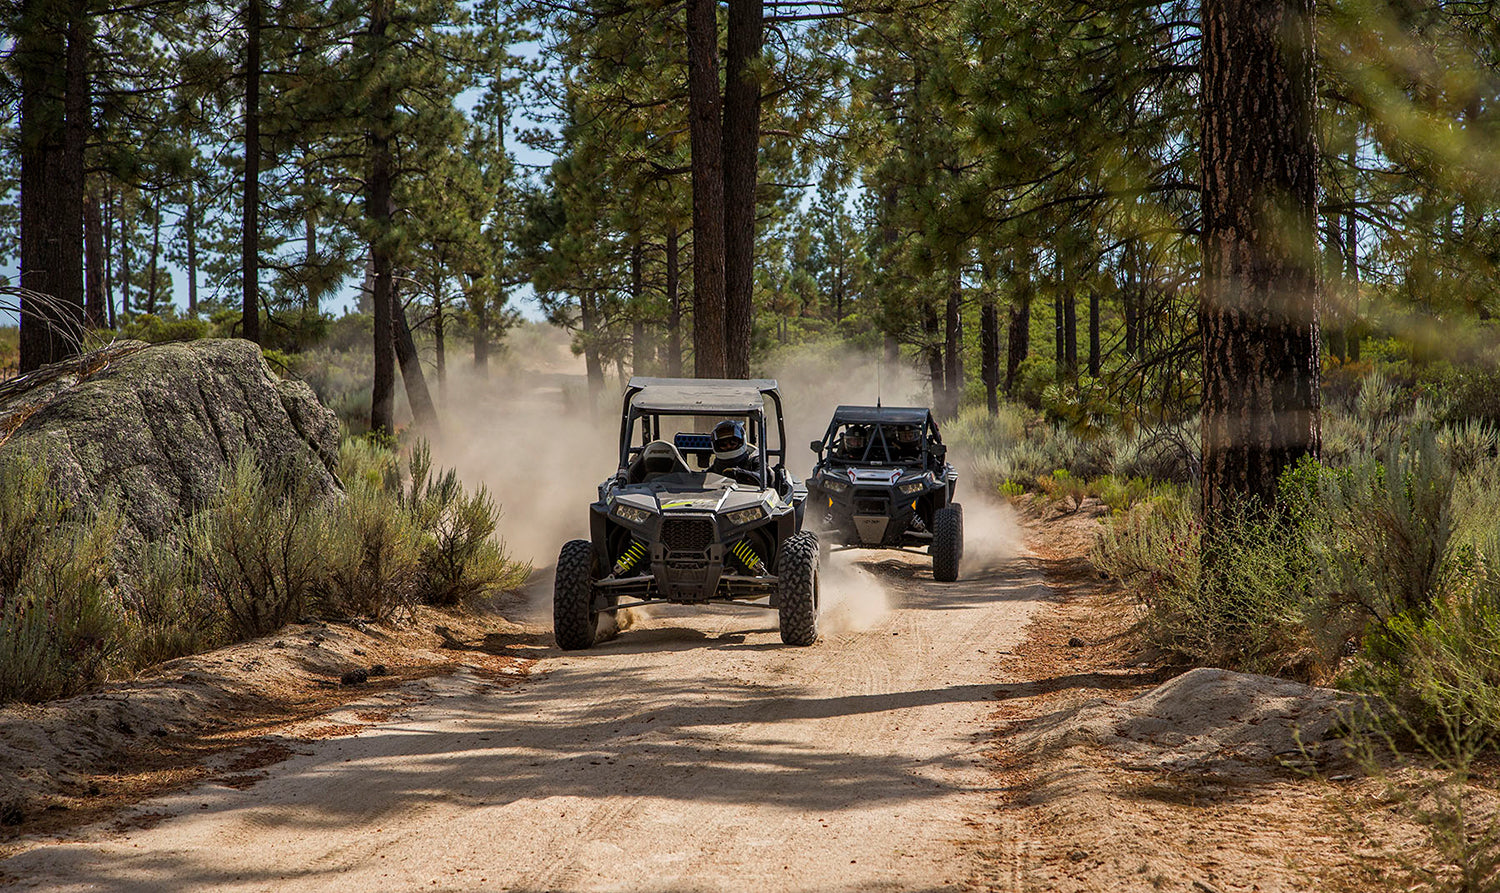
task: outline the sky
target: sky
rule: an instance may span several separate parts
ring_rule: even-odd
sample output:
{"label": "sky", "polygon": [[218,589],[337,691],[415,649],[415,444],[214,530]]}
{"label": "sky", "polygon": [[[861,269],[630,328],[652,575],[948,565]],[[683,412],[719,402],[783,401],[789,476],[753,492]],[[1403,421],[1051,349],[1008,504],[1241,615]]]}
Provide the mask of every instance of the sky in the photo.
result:
{"label": "sky", "polygon": [[[519,166],[537,170],[547,170],[555,157],[550,153],[533,149],[515,137],[521,131],[545,126],[527,117],[522,110],[517,110],[512,118],[507,145]],[[511,295],[509,306],[518,309],[525,318],[540,321],[544,315],[529,285],[522,285]],[[351,279],[339,294],[325,301],[322,308],[325,312],[344,313],[357,301],[358,281]],[[172,279],[172,304],[180,308],[185,306],[188,289],[186,271],[172,264],[163,262]],[[17,263],[13,260],[0,266],[0,277],[11,284],[17,281]],[[470,113],[481,91],[472,90],[458,97],[458,106]],[[15,314],[0,310],[0,325],[11,326],[16,324]],[[517,51],[522,55],[534,55],[538,50],[535,44],[518,47]],[[200,278],[199,295],[205,295],[209,289],[207,282]]]}

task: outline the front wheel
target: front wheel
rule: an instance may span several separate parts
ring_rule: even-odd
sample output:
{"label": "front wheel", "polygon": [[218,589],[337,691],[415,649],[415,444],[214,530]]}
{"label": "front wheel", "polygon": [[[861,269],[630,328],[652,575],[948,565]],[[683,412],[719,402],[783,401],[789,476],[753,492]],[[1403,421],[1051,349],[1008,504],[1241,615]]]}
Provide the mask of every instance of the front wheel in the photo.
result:
{"label": "front wheel", "polygon": [[593,574],[595,561],[593,545],[589,540],[573,540],[564,544],[557,563],[554,586],[554,636],[559,647],[564,650],[583,650],[608,637],[601,633],[600,613],[594,609]]}
{"label": "front wheel", "polygon": [[934,579],[939,582],[955,582],[958,578],[963,552],[963,522],[961,505],[955,503],[934,512],[932,533],[933,537],[930,549]]}
{"label": "front wheel", "polygon": [[819,540],[812,532],[800,532],[787,539],[783,545],[778,570],[778,606],[780,633],[783,643],[796,646],[806,646],[814,644],[818,636],[818,595]]}

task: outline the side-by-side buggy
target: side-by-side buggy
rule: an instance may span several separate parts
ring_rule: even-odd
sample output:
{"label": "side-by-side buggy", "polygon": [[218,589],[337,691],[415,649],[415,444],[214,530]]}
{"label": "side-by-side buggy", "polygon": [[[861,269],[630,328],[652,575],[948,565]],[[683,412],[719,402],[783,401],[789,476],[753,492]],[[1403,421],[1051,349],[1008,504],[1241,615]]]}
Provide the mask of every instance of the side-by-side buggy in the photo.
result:
{"label": "side-by-side buggy", "polygon": [[810,443],[819,458],[808,481],[810,524],[827,546],[853,548],[926,549],[931,556],[934,579],[945,582],[957,580],[963,553],[963,518],[961,505],[953,501],[958,475],[948,462],[936,421],[926,407],[838,406],[822,439]]}
{"label": "side-by-side buggy", "polygon": [[[622,409],[618,471],[598,486],[598,500],[590,506],[591,539],[566,542],[559,556],[554,587],[554,632],[560,648],[585,649],[616,632],[615,612],[626,608],[661,603],[690,604],[723,603],[758,604],[778,610],[782,641],[794,645],[811,645],[817,638],[819,549],[815,534],[801,530],[806,488],[787,471],[782,401],[775,381],[635,378],[626,387]],[[738,422],[752,459],[746,467],[712,470],[715,446],[710,430],[722,421]]]}

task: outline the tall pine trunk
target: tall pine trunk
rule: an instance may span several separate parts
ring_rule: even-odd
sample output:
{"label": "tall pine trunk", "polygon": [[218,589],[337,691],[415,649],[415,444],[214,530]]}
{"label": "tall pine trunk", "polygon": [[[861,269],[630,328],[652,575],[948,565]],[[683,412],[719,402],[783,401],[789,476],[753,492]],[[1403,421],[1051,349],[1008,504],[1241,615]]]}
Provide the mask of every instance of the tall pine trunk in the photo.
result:
{"label": "tall pine trunk", "polygon": [[394,394],[395,360],[393,344],[394,332],[393,259],[391,255],[392,185],[393,177],[391,143],[395,112],[393,91],[387,70],[389,5],[393,0],[371,0],[369,39],[370,67],[377,82],[370,102],[368,131],[369,167],[366,182],[366,216],[371,225],[371,247],[373,315],[373,361],[371,431],[388,436],[394,433]]}
{"label": "tall pine trunk", "polygon": [[1091,377],[1096,379],[1100,376],[1101,362],[1100,317],[1100,297],[1097,288],[1091,290],[1089,301],[1089,345],[1088,370]]}
{"label": "tall pine trunk", "polygon": [[756,65],[761,54],[763,34],[763,0],[728,0],[728,12],[722,142],[724,185],[725,364],[728,378],[748,378],[753,322],[754,247],[760,104],[760,85]]}
{"label": "tall pine trunk", "polygon": [[1054,298],[1054,370],[1055,378],[1059,381],[1064,381],[1066,374],[1066,331],[1064,301],[1060,291]]}
{"label": "tall pine trunk", "polygon": [[1000,383],[999,364],[1000,343],[998,317],[998,312],[993,293],[987,292],[981,310],[980,330],[981,352],[981,373],[986,392],[987,407],[990,415],[998,414],[998,391]]}
{"label": "tall pine trunk", "polygon": [[961,272],[956,262],[949,276],[944,322],[944,412],[948,418],[956,416],[963,389],[962,336],[962,283]]}
{"label": "tall pine trunk", "polygon": [[79,94],[80,83],[86,88],[87,54],[81,32],[82,23],[69,21],[70,16],[84,14],[70,3],[23,3],[11,63],[18,70],[20,93],[19,126],[21,207],[20,286],[45,298],[21,297],[19,371],[26,372],[76,353],[84,322],[82,221],[83,123],[77,116],[87,110],[87,96]]}
{"label": "tall pine trunk", "polygon": [[1063,299],[1064,318],[1065,367],[1067,380],[1076,381],[1078,372],[1077,305],[1073,282],[1065,283]]}
{"label": "tall pine trunk", "polygon": [[1014,397],[1016,379],[1021,365],[1029,355],[1031,318],[1031,305],[1032,295],[1029,287],[1021,287],[1009,312],[1007,359],[1004,390],[1008,398]]}
{"label": "tall pine trunk", "polygon": [[417,428],[430,438],[437,438],[440,434],[438,415],[425,378],[403,304],[394,285],[391,294],[392,310],[393,348],[400,367],[409,405]]}
{"label": "tall pine trunk", "polygon": [[1314,123],[1313,0],[1204,0],[1202,55],[1203,285],[1200,310],[1203,380],[1202,506],[1211,534],[1235,502],[1246,498],[1265,509],[1273,506],[1280,473],[1306,455],[1317,455],[1320,445],[1318,281],[1316,271],[1317,144]]}
{"label": "tall pine trunk", "polygon": [[937,414],[945,418],[946,396],[945,371],[943,345],[935,302],[932,298],[928,297],[923,300],[922,315],[923,347],[928,367],[929,381],[934,407]]}
{"label": "tall pine trunk", "polygon": [[596,335],[598,324],[593,292],[585,290],[580,296],[580,322],[586,373],[586,378],[589,395],[591,412],[598,407],[600,397],[604,388],[604,371]]}
{"label": "tall pine trunk", "polygon": [[433,329],[435,345],[436,375],[440,399],[445,399],[446,383],[446,357],[444,300],[442,292],[442,277],[440,272],[434,272],[433,301],[434,306]]}
{"label": "tall pine trunk", "polygon": [[689,126],[691,147],[694,281],[693,331],[696,378],[725,378],[727,368],[725,306],[725,223],[722,136],[722,105],[718,82],[718,33],[715,0],[686,0],[688,63]]}
{"label": "tall pine trunk", "polygon": [[487,295],[481,293],[478,300],[473,302],[474,312],[473,366],[483,377],[487,374],[489,357],[489,309]]}
{"label": "tall pine trunk", "polygon": [[[246,37],[243,153],[245,164],[242,194],[241,273],[242,281],[242,301],[241,332],[244,338],[260,344],[261,334],[258,293],[259,279],[259,170],[261,161],[259,95],[260,91],[262,6],[261,0],[246,0],[244,12]],[[391,433],[388,419],[380,432]],[[379,299],[377,294],[377,329],[379,325]],[[383,0],[374,0],[377,8]]]}
{"label": "tall pine trunk", "polygon": [[97,187],[91,185],[86,194],[84,208],[85,262],[85,287],[86,291],[85,316],[88,327],[97,328],[105,326],[108,322],[105,304],[107,299],[105,275],[104,236],[100,194]]}
{"label": "tall pine trunk", "polygon": [[159,294],[159,267],[161,216],[161,193],[159,189],[154,196],[152,223],[152,241],[149,265],[146,313],[153,316],[156,312]]}
{"label": "tall pine trunk", "polygon": [[191,318],[196,318],[198,313],[198,281],[197,234],[197,209],[195,187],[190,183],[185,210],[184,225],[186,246],[187,280],[188,292],[187,315]]}
{"label": "tall pine trunk", "polygon": [[104,268],[103,283],[104,299],[110,328],[117,328],[117,317],[114,298],[114,255],[113,251],[114,211],[114,189],[106,189],[104,199],[103,244],[103,258]]}
{"label": "tall pine trunk", "polygon": [[682,373],[681,314],[678,243],[679,234],[676,223],[671,223],[667,226],[665,253],[665,283],[668,306],[666,369],[668,377],[680,377]]}

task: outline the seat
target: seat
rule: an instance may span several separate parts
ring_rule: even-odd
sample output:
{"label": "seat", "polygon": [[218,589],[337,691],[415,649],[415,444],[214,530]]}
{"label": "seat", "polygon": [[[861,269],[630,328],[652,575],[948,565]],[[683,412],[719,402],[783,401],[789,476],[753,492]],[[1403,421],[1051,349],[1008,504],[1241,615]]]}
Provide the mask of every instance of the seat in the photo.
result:
{"label": "seat", "polygon": [[626,484],[637,484],[649,482],[664,475],[676,473],[690,473],[691,470],[679,451],[672,443],[660,439],[647,444],[632,462],[627,470]]}

